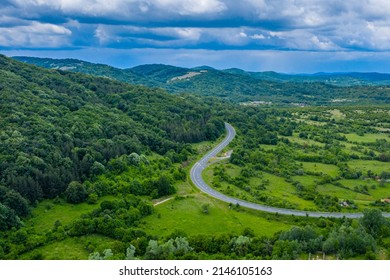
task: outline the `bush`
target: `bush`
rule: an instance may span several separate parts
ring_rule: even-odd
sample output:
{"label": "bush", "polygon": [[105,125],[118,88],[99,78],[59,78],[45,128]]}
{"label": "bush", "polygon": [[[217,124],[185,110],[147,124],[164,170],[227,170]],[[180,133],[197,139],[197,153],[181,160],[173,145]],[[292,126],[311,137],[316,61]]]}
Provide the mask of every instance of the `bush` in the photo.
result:
{"label": "bush", "polygon": [[72,181],[68,186],[65,192],[65,195],[67,202],[75,204],[83,202],[87,199],[87,192],[85,188],[81,183],[74,181]]}

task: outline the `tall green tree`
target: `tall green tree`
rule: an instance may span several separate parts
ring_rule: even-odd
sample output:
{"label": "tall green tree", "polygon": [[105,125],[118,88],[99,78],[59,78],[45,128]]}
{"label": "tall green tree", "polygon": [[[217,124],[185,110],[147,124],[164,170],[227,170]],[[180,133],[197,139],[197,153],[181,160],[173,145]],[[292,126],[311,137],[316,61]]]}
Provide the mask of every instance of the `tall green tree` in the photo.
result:
{"label": "tall green tree", "polygon": [[65,196],[67,201],[71,203],[75,204],[83,202],[87,199],[87,192],[85,188],[80,182],[72,181],[73,182],[69,183],[68,187],[65,192]]}

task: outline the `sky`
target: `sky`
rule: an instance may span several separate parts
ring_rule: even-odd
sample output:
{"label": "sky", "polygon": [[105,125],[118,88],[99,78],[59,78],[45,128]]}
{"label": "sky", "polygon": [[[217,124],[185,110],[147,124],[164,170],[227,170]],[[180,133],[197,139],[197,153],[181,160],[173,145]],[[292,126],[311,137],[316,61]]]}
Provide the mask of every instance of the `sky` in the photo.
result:
{"label": "sky", "polygon": [[169,0],[0,0],[0,53],[10,56],[19,55],[58,58],[73,58],[125,68],[142,64],[159,63],[185,67],[192,67],[206,65],[219,69],[236,68],[252,71],[273,71],[289,73],[340,72],[379,72],[390,73],[390,1],[385,0]]}

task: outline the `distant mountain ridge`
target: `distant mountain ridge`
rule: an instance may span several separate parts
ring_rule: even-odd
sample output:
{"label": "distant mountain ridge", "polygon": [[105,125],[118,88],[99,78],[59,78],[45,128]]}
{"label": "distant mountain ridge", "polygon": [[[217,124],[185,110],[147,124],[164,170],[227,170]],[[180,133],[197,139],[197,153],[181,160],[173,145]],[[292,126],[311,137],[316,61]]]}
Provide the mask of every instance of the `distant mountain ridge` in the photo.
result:
{"label": "distant mountain ridge", "polygon": [[139,84],[151,87],[161,87],[172,93],[192,93],[198,95],[215,96],[235,102],[265,101],[257,104],[265,104],[308,105],[355,104],[390,103],[389,90],[384,88],[390,87],[390,74],[376,73],[325,73],[303,74],[284,74],[271,71],[263,72],[251,72],[235,68],[220,70],[207,66],[202,66],[191,68],[186,68],[160,64],[148,64],[126,69],[121,69],[102,64],[96,64],[74,59],[60,59],[25,57],[13,57],[17,60],[42,67],[67,71],[78,72],[105,77],[133,84]]}
{"label": "distant mountain ridge", "polygon": [[[186,68],[160,64],[148,64],[136,66],[132,68],[122,69],[103,64],[97,64],[75,59],[60,59],[42,58],[22,56],[15,56],[14,59],[27,63],[34,64],[41,67],[54,69],[65,70],[76,72],[82,72],[90,74],[110,74],[115,75],[118,79],[128,81],[133,79],[136,84],[146,76],[155,75],[160,77],[161,82],[166,78],[175,74],[182,75],[191,70],[198,71],[203,70],[220,71],[231,74],[235,74],[248,76],[259,79],[270,81],[285,82],[289,81],[300,82],[321,82],[339,86],[364,85],[390,85],[390,74],[386,73],[372,72],[320,72],[309,74],[290,74],[280,73],[273,71],[266,71],[260,72],[246,71],[238,68],[234,68],[219,70],[205,65],[192,68]],[[120,79],[121,75],[124,78]]]}
{"label": "distant mountain ridge", "polygon": [[375,86],[380,85],[390,85],[390,74],[373,72],[341,72],[329,73],[321,72],[310,74],[290,74],[278,73],[273,71],[257,72],[249,72],[235,68],[230,69],[223,70],[223,71],[234,74],[248,75],[255,78],[264,80],[280,82],[320,82],[333,85],[340,86],[369,85]]}

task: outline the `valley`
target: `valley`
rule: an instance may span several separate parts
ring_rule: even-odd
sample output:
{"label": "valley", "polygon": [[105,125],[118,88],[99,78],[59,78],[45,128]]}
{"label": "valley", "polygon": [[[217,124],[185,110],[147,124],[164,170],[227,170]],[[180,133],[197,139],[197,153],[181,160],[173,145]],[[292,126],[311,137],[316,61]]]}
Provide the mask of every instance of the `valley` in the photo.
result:
{"label": "valley", "polygon": [[[331,259],[390,259],[390,226],[389,222],[390,174],[390,114],[388,85],[363,83],[351,86],[287,78],[283,81],[259,78],[260,74],[205,68],[187,69],[161,65],[142,66],[124,70],[72,60],[56,61],[31,58],[30,62],[53,69],[45,69],[0,56],[0,134],[0,259],[306,259],[311,254],[325,254]],[[245,202],[262,206],[258,210],[246,208]],[[222,158],[209,166],[208,161],[216,156]],[[304,107],[291,105],[295,103],[305,103]],[[187,76],[191,71],[203,74]],[[355,102],[331,102],[336,99]],[[213,196],[217,192],[222,194],[218,199]],[[229,150],[231,157],[224,157]]]}

